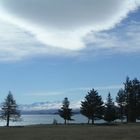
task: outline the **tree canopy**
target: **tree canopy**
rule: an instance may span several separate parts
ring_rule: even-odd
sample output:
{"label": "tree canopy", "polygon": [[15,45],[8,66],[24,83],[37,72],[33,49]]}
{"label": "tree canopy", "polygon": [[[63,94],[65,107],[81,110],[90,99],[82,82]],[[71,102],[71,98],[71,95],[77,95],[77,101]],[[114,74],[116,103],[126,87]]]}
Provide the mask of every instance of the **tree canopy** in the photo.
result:
{"label": "tree canopy", "polygon": [[112,97],[111,99],[111,95],[109,92],[108,96],[107,101],[105,105],[104,118],[104,120],[110,123],[110,122],[114,121],[117,117],[116,114],[117,116],[116,112],[116,108],[114,104]]}
{"label": "tree canopy", "polygon": [[117,92],[116,102],[118,106],[117,107],[118,118],[121,120],[122,123],[124,119],[126,114],[126,95],[123,89],[120,89],[118,93]]}
{"label": "tree canopy", "polygon": [[17,121],[20,117],[20,111],[18,109],[18,105],[17,105],[15,100],[11,92],[9,90],[9,93],[6,98],[2,105],[2,109],[1,118],[7,121],[7,126],[9,126],[10,119],[12,121]]}
{"label": "tree canopy", "polygon": [[81,102],[81,114],[82,114],[88,118],[88,124],[90,120],[92,120],[92,124],[94,124],[95,119],[98,118],[102,118],[103,112],[103,102],[101,96],[99,96],[97,91],[93,89],[85,96],[85,100]]}
{"label": "tree canopy", "polygon": [[74,120],[71,118],[73,114],[72,111],[72,110],[73,109],[69,108],[70,103],[68,99],[69,98],[64,98],[61,109],[59,110],[58,110],[60,117],[62,117],[64,120],[65,125],[67,123],[67,119],[69,121],[70,120]]}
{"label": "tree canopy", "polygon": [[136,78],[135,78],[132,80],[128,79],[130,78],[128,77],[127,76],[126,81],[124,84],[124,89],[126,96],[126,108],[127,112],[126,114],[127,118],[127,122],[136,122],[136,118],[137,120],[140,116],[140,81]]}

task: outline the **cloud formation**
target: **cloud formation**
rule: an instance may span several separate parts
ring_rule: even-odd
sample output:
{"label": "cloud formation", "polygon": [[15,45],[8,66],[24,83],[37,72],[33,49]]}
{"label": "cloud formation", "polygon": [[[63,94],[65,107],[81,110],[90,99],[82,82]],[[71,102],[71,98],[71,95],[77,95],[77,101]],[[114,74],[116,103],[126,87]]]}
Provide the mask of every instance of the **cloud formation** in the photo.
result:
{"label": "cloud formation", "polygon": [[[78,51],[86,48],[89,42],[85,41],[85,37],[87,37],[88,33],[92,31],[94,38],[92,41],[94,44],[98,44],[98,42],[104,42],[98,46],[100,47],[108,47],[112,46],[111,44],[107,45],[102,45],[108,37],[105,33],[100,36],[100,32],[114,28],[117,25],[125,18],[126,18],[129,13],[136,10],[140,4],[140,0],[110,0],[103,0],[105,1],[99,0],[68,0],[28,0],[0,0],[0,19],[7,23],[12,24],[17,27],[20,27],[22,30],[27,31],[35,37],[38,43],[44,44],[44,47],[36,48],[32,48],[28,47],[24,48],[20,56],[25,56],[30,54],[30,48],[35,54],[38,52],[42,53],[46,52],[53,52],[52,48],[56,50],[74,51]],[[117,40],[114,37],[113,40]],[[101,39],[105,38],[105,40]]]}
{"label": "cloud formation", "polygon": [[[25,96],[37,96],[40,97],[38,96],[42,97],[57,96],[55,97],[62,95],[69,94],[67,93],[74,94],[80,92],[86,92],[90,91],[93,87],[83,87],[79,88],[73,88],[61,91],[46,92],[41,93],[43,92],[33,93],[26,93]],[[93,88],[100,91],[112,90],[116,90],[117,89],[118,90],[124,87],[121,85],[110,85],[108,86],[98,86]]]}
{"label": "cloud formation", "polygon": [[131,22],[126,25],[121,26],[121,28],[119,28],[114,31],[104,31],[95,33],[91,33],[87,36],[85,40],[86,40],[87,44],[89,44],[95,46],[94,50],[95,49],[111,49],[116,51],[114,52],[128,52],[128,53],[132,52],[136,52],[140,50],[140,39],[139,41],[140,35],[140,22],[131,21]]}

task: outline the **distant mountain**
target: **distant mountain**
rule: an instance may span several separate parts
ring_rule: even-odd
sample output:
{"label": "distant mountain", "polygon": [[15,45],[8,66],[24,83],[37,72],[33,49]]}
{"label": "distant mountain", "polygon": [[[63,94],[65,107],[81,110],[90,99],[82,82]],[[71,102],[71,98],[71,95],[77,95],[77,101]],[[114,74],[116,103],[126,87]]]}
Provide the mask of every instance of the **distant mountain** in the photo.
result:
{"label": "distant mountain", "polygon": [[20,110],[28,111],[33,110],[42,110],[55,109],[59,108],[61,106],[61,102],[36,102],[38,103],[28,104],[18,106],[20,107]]}
{"label": "distant mountain", "polygon": [[[35,115],[36,114],[56,114],[58,113],[58,109],[61,107],[62,103],[63,102],[57,101],[55,102],[39,102],[31,104],[21,105],[19,106],[19,110],[20,109],[22,114],[31,114]],[[79,113],[80,103],[81,102],[73,101],[71,102],[71,106],[70,106],[73,110],[74,113]]]}
{"label": "distant mountain", "polygon": [[58,110],[50,109],[48,110],[31,110],[25,111],[27,110],[21,110],[21,114],[26,115],[38,115],[41,114],[39,115],[43,114],[41,115],[50,114],[57,114],[58,112]]}

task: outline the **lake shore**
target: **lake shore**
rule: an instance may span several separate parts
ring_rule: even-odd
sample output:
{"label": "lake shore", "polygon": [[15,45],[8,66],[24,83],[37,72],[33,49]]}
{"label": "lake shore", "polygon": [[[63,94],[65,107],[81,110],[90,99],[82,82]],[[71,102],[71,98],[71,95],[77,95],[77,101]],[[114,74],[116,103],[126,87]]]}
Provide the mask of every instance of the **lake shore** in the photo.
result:
{"label": "lake shore", "polygon": [[36,125],[32,126],[12,127],[6,128],[8,127],[0,127],[0,139],[3,140],[94,140],[133,140],[139,140],[140,138],[140,125],[139,123],[137,124],[128,124],[110,125],[112,126],[104,125],[94,125],[96,126],[88,125]]}

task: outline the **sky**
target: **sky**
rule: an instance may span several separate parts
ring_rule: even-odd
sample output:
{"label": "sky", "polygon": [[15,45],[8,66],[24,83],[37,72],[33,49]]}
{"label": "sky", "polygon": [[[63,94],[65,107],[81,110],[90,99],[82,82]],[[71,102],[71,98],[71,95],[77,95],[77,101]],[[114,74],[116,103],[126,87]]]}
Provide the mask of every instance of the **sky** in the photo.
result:
{"label": "sky", "polygon": [[2,102],[10,90],[19,104],[30,104],[36,102],[48,102],[62,101],[64,97],[68,97],[70,101],[78,102],[84,99],[85,95],[94,87],[105,100],[110,91],[113,98],[114,98],[120,88],[123,88],[123,83],[128,75],[131,79],[135,77],[140,78],[140,0],[85,0],[26,0],[0,0],[0,102]]}

